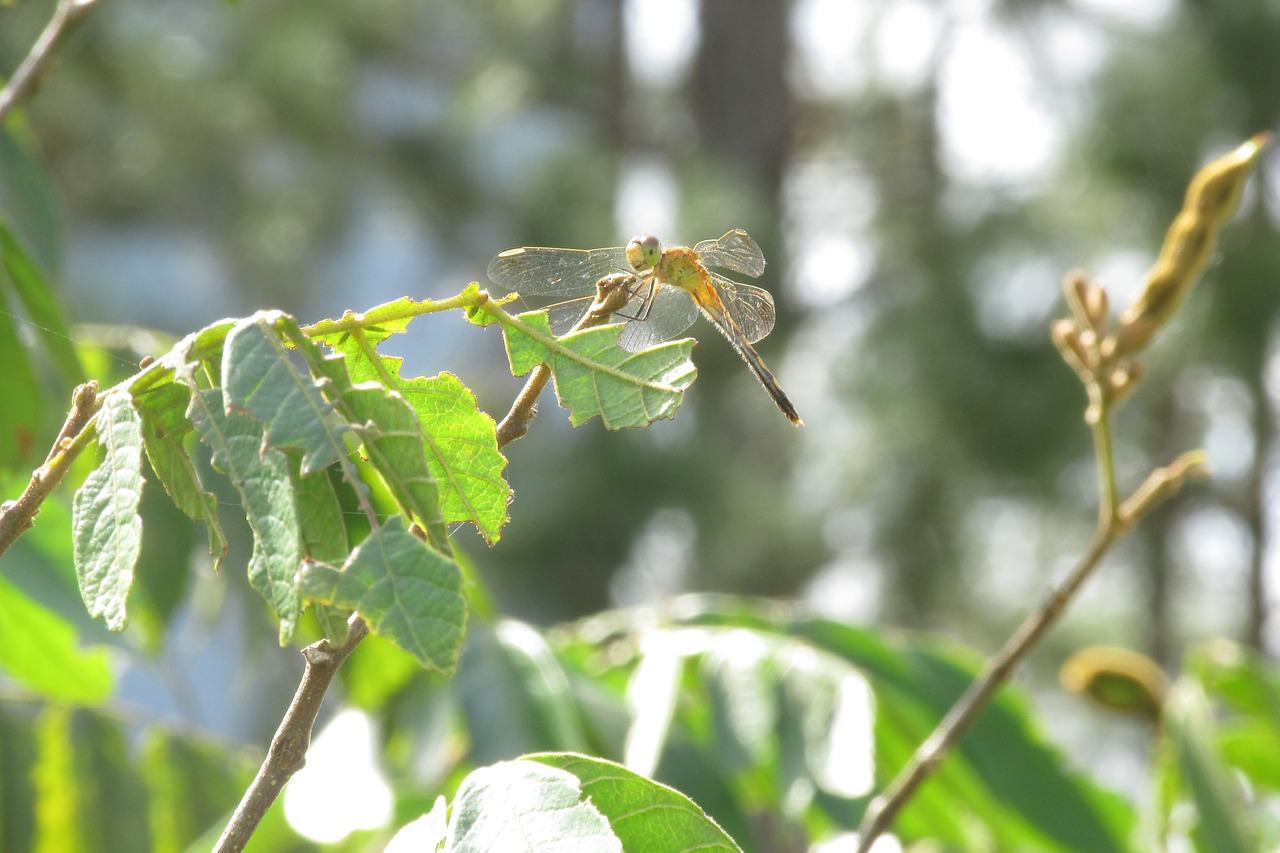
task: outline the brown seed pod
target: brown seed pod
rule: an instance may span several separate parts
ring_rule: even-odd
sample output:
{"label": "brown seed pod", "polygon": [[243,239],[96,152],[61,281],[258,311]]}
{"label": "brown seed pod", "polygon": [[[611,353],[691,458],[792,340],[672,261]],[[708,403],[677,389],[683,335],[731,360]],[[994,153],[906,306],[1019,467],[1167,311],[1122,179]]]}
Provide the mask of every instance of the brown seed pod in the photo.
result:
{"label": "brown seed pod", "polygon": [[1188,189],[1182,210],[1171,225],[1159,255],[1138,298],[1123,314],[1115,338],[1115,356],[1121,356],[1135,352],[1147,344],[1158,329],[1168,321],[1203,270],[1211,255],[1220,229],[1234,213],[1246,182],[1261,151],[1270,142],[1270,134],[1260,133],[1241,146],[1208,164],[1194,177]]}

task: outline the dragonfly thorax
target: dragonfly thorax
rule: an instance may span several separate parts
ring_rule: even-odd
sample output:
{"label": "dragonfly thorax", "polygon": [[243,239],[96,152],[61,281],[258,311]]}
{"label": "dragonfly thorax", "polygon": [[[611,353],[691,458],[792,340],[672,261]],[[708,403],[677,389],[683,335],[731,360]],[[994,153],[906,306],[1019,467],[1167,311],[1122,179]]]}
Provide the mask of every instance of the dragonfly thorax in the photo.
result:
{"label": "dragonfly thorax", "polygon": [[645,272],[654,268],[658,263],[662,255],[662,247],[660,241],[654,235],[636,237],[629,241],[625,249],[627,261],[636,272]]}

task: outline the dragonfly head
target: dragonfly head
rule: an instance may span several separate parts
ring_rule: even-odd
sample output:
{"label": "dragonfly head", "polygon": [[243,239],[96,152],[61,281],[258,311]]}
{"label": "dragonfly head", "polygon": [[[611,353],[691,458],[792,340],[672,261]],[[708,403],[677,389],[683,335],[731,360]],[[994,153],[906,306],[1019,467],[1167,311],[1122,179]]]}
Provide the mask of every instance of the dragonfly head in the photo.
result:
{"label": "dragonfly head", "polygon": [[656,237],[649,235],[634,238],[628,242],[625,251],[627,260],[636,272],[645,272],[655,267],[661,258],[662,250],[661,243]]}

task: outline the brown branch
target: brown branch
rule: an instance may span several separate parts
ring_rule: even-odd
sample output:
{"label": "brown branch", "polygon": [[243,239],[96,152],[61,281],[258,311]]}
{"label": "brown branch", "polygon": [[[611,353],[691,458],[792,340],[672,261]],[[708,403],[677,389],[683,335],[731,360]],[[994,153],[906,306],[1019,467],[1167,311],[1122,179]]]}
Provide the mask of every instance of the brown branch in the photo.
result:
{"label": "brown branch", "polygon": [[229,853],[242,850],[287,781],[304,766],[312,730],[328,688],[338,669],[368,632],[367,626],[357,614],[348,620],[349,631],[346,641],[338,648],[331,647],[327,640],[321,640],[301,650],[306,663],[299,687],[272,740],[267,757],[254,780],[246,792],[214,849],[214,853]]}
{"label": "brown branch", "polygon": [[[532,420],[536,415],[536,402],[551,376],[551,370],[545,363],[534,368],[521,392],[517,396],[510,410],[496,428],[499,449],[525,435]],[[624,307],[631,294],[630,287],[635,283],[635,276],[619,273],[602,278],[596,283],[597,291],[595,298],[588,310],[572,329],[570,333],[605,324],[613,315]]]}
{"label": "brown branch", "polygon": [[24,60],[0,92],[0,123],[14,106],[29,97],[47,69],[56,48],[66,34],[91,11],[97,0],[59,0],[52,17]]}
{"label": "brown branch", "polygon": [[0,554],[4,553],[25,531],[31,528],[42,504],[57,487],[86,443],[75,442],[98,409],[98,383],[92,381],[77,387],[73,395],[73,405],[42,466],[35,471],[23,492],[17,499],[0,504]]}

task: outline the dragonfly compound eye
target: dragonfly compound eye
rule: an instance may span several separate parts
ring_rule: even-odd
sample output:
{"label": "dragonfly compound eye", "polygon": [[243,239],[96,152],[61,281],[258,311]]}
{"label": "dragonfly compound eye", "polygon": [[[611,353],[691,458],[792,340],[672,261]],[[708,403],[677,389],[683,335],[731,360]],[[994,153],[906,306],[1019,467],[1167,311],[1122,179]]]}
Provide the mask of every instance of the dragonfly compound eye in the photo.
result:
{"label": "dragonfly compound eye", "polygon": [[653,236],[634,237],[626,246],[626,256],[629,263],[636,271],[646,271],[656,266],[661,256],[662,251],[660,241]]}

